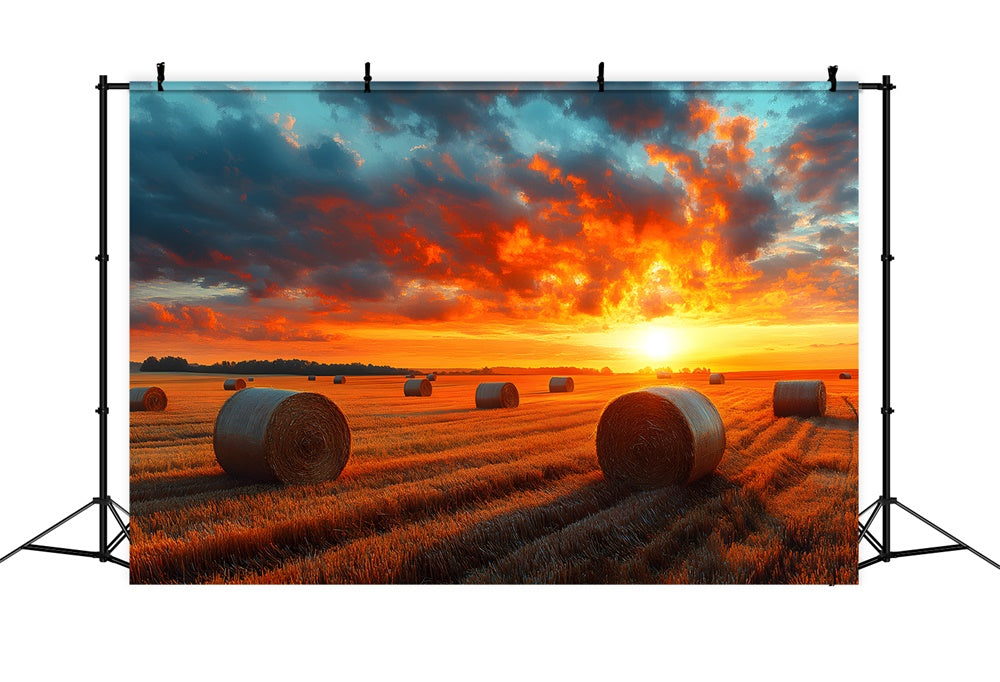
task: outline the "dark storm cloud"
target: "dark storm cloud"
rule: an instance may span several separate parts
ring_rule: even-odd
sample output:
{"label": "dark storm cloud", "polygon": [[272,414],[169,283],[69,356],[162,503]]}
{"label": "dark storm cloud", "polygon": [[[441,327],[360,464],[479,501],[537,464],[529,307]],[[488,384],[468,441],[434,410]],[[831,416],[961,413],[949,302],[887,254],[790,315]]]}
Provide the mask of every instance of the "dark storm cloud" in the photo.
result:
{"label": "dark storm cloud", "polygon": [[133,106],[147,122],[132,126],[131,155],[132,193],[131,210],[133,279],[165,278],[186,281],[196,279],[206,286],[225,284],[248,287],[253,295],[263,296],[280,287],[294,285],[303,266],[317,265],[325,246],[322,234],[308,228],[309,212],[295,207],[298,197],[317,194],[365,197],[367,187],[358,181],[356,159],[338,143],[330,139],[313,146],[297,148],[285,137],[283,128],[256,117],[231,115],[234,108],[241,111],[245,93],[212,93],[216,104],[233,104],[213,125],[206,125],[187,108],[158,95],[137,96]]}
{"label": "dark storm cloud", "polygon": [[383,263],[376,261],[364,261],[342,266],[328,264],[319,266],[309,274],[306,280],[307,285],[313,287],[324,295],[341,299],[353,300],[380,301],[396,291],[392,274]]}
{"label": "dark storm cloud", "polygon": [[823,212],[834,214],[857,208],[857,122],[840,111],[832,111],[799,123],[790,137],[774,151],[775,174],[772,180],[773,188],[792,193],[800,202],[815,204]]}

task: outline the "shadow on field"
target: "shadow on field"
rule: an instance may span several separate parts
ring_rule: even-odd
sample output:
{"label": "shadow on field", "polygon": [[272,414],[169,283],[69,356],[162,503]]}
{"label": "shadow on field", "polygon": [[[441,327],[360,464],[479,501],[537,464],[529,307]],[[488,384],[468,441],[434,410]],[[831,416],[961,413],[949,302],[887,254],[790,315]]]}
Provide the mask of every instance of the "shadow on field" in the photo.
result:
{"label": "shadow on field", "polygon": [[718,473],[688,486],[673,486],[614,496],[614,501],[588,516],[586,522],[572,524],[531,544],[527,551],[516,551],[473,580],[478,582],[633,583],[665,582],[694,583],[827,583],[856,581],[856,545],[852,541],[853,524],[832,522],[830,517],[816,514],[799,500],[775,509],[767,500],[777,501],[787,487],[785,477],[777,475],[767,482],[743,482],[741,475],[730,479]]}
{"label": "shadow on field", "polygon": [[[436,415],[459,414],[465,414],[477,412],[479,410],[473,406],[469,408],[455,409],[447,409],[423,411],[419,412],[420,415]],[[389,413],[391,414],[379,415],[385,418],[397,418],[401,415],[397,413]]]}
{"label": "shadow on field", "polygon": [[[636,489],[604,478],[545,504],[504,514],[442,541],[435,548],[414,558],[403,581],[421,582],[544,583],[753,582],[782,582],[786,571],[780,564],[781,541],[772,534],[784,523],[768,512],[761,495],[746,488],[741,482],[716,473],[690,485]],[[751,549],[767,535],[770,546],[758,552]],[[728,562],[736,560],[741,566],[730,566]]]}
{"label": "shadow on field", "polygon": [[848,418],[828,416],[812,418],[811,421],[821,428],[833,430],[848,431],[857,431],[859,422],[857,418]]}
{"label": "shadow on field", "polygon": [[163,500],[215,493],[213,499],[225,498],[267,490],[284,488],[282,483],[264,484],[236,478],[224,473],[204,475],[181,474],[174,476],[162,476],[152,480],[130,483],[130,502],[134,504],[155,500]]}

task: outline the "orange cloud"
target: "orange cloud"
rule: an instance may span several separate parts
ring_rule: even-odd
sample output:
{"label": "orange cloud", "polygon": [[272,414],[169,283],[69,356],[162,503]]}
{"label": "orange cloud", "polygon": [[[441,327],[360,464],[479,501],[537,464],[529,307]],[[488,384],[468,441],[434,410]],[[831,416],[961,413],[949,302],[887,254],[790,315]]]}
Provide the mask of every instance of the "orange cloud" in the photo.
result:
{"label": "orange cloud", "polygon": [[720,114],[719,110],[711,106],[706,100],[699,98],[694,98],[688,101],[689,123],[687,130],[691,137],[696,138],[708,131],[715,123],[719,118]]}

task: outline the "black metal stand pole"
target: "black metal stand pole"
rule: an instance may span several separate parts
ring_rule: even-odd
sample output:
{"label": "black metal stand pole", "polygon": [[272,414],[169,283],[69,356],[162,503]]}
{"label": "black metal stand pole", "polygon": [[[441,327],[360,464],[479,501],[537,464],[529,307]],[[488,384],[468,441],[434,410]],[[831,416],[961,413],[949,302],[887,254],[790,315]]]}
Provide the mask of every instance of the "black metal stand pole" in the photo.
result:
{"label": "black metal stand pole", "polygon": [[[124,540],[130,540],[130,524],[123,519],[129,512],[108,495],[108,269],[107,236],[107,92],[111,89],[128,89],[129,83],[108,83],[107,76],[101,74],[97,87],[99,94],[99,253],[96,258],[99,262],[99,406],[96,411],[99,416],[99,495],[83,506],[1,558],[0,564],[23,550],[96,558],[103,563],[108,562],[127,567],[129,563],[111,554]],[[39,540],[96,504],[99,512],[99,541],[97,551],[93,551],[37,544]],[[109,543],[108,538],[108,516],[109,512],[119,525],[119,532]]]}
{"label": "black metal stand pole", "polygon": [[[896,86],[891,83],[890,76],[884,75],[880,83],[859,83],[859,90],[881,90],[883,107],[882,128],[883,175],[882,188],[883,195],[882,226],[882,280],[883,284],[882,385],[882,494],[878,499],[859,513],[859,543],[866,540],[875,550],[878,556],[859,562],[859,569],[881,562],[888,562],[894,558],[963,550],[967,550],[1000,570],[999,564],[907,507],[891,496],[891,478],[890,418],[894,411],[890,405],[890,327],[890,264],[894,259],[890,251],[890,93]],[[891,509],[895,505],[951,540],[956,544],[897,551],[891,550]],[[882,534],[880,542],[872,532],[871,527],[878,513],[882,512]]]}

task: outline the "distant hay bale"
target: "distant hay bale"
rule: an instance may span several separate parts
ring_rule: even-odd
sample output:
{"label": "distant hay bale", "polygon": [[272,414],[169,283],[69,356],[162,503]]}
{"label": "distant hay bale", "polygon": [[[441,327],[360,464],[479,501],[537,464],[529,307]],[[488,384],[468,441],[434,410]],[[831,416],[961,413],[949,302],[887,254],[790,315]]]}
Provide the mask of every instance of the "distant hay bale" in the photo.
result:
{"label": "distant hay bale", "polygon": [[819,380],[791,380],[775,382],[773,396],[773,409],[775,417],[796,416],[806,417],[819,416],[824,416],[826,411],[827,396],[824,382]]}
{"label": "distant hay bale", "polygon": [[240,377],[236,379],[226,379],[224,382],[224,390],[238,391],[246,388],[246,381]]}
{"label": "distant hay bale", "polygon": [[712,373],[709,377],[709,384],[725,384],[725,378],[723,374],[719,373]]}
{"label": "distant hay bale", "polygon": [[725,429],[718,410],[706,396],[695,389],[676,386],[655,386],[621,395],[606,406],[599,420],[596,437],[596,449],[599,464],[605,476],[637,488],[647,488],[665,485],[686,485],[714,471],[721,460],[726,446]]}
{"label": "distant hay bale", "polygon": [[404,395],[414,397],[427,397],[432,395],[432,384],[426,379],[419,379],[414,378],[404,382]]}
{"label": "distant hay bale", "polygon": [[480,409],[505,408],[516,408],[519,404],[519,394],[515,385],[509,382],[488,382],[477,385],[475,397],[476,407]]}
{"label": "distant hay bale", "polygon": [[410,379],[415,378],[415,376],[413,373],[409,373],[408,375],[407,373],[405,378]]}
{"label": "distant hay bale", "polygon": [[316,381],[316,376],[314,375],[309,375],[307,378],[308,381]]}
{"label": "distant hay bale", "polygon": [[426,380],[429,381],[436,381],[437,377],[436,373],[431,373],[426,375]]}
{"label": "distant hay bale", "polygon": [[839,374],[839,379],[846,380],[852,379],[852,375],[851,374],[846,372],[843,372]]}
{"label": "distant hay bale", "polygon": [[346,376],[342,375],[338,375],[334,377],[333,382],[335,384],[345,384],[346,382]]}
{"label": "distant hay bale", "polygon": [[164,391],[158,387],[135,387],[130,389],[129,398],[130,412],[139,411],[164,411],[167,404],[167,397]]}
{"label": "distant hay bale", "polygon": [[575,387],[573,377],[551,377],[549,383],[549,392],[573,392]]}
{"label": "distant hay bale", "polygon": [[672,374],[667,372],[657,372],[656,376],[657,376],[658,379],[665,379],[672,378]]}
{"label": "distant hay bale", "polygon": [[251,383],[254,382],[254,377],[247,377],[246,381]]}
{"label": "distant hay bale", "polygon": [[350,429],[343,413],[332,401],[320,394],[265,388],[251,388],[237,392],[224,403],[216,418],[213,433],[213,447],[218,464],[230,475],[266,482],[278,481],[291,484],[309,484],[337,478],[348,461],[351,443]]}

